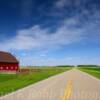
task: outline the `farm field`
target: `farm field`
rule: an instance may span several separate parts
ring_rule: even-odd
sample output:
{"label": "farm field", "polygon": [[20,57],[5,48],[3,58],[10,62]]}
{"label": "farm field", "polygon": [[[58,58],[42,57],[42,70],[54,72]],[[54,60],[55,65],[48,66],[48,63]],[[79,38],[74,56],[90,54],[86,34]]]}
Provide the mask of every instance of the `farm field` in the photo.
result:
{"label": "farm field", "polygon": [[81,67],[78,69],[89,74],[99,79],[100,79],[100,67]]}
{"label": "farm field", "polygon": [[27,69],[23,69],[21,70],[23,71],[18,74],[0,74],[0,96],[10,93],[19,89],[25,87],[29,85],[37,82],[47,78],[51,76],[55,75],[59,73],[63,73],[62,72],[72,69],[69,67],[50,67],[52,68],[48,67],[44,67],[40,68],[32,68],[31,70]]}

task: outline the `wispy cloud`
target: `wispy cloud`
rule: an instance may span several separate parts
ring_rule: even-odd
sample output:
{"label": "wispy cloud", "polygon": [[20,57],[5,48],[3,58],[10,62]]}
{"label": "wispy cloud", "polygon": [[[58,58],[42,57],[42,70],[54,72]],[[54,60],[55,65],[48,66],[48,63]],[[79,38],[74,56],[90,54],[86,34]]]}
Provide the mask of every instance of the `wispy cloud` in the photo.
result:
{"label": "wispy cloud", "polygon": [[[67,0],[57,0],[56,4],[55,4],[57,8],[61,8],[65,6],[66,6],[66,1],[69,1]],[[68,5],[68,2],[67,3]]]}
{"label": "wispy cloud", "polygon": [[[82,7],[85,3],[89,1],[85,0],[82,1],[82,0],[75,0],[75,1],[74,0],[57,0],[55,4],[55,7],[62,9],[61,8],[65,8],[65,7],[73,7],[74,6],[74,7],[80,7],[81,6]],[[82,6],[81,5],[82,5]]]}
{"label": "wispy cloud", "polygon": [[91,64],[95,65],[98,64],[99,66],[100,63],[98,58],[94,58],[82,57],[70,57],[70,56],[58,59],[54,58],[55,57],[50,58],[38,57],[27,56],[25,57],[21,57],[20,60],[22,65],[26,65],[27,67],[29,65],[40,66],[38,65],[43,66],[45,65],[46,66],[50,65],[48,66],[61,65],[72,65],[87,64]]}
{"label": "wispy cloud", "polygon": [[14,37],[10,39],[3,41],[5,42],[0,43],[0,47],[3,47],[1,48],[6,50],[13,49],[22,50],[27,49],[38,48],[45,47],[50,48],[48,47],[53,47],[57,46],[58,47],[64,45],[66,45],[80,41],[81,39],[82,32],[81,31],[83,30],[77,29],[73,29],[69,27],[71,23],[74,24],[75,24],[75,20],[70,20],[70,24],[69,21],[65,21],[62,25],[63,26],[56,28],[58,29],[54,31],[56,32],[51,33],[50,30],[51,29],[45,28],[47,29],[43,28],[45,29],[42,28],[38,25],[34,26],[30,28],[17,31],[17,35]]}
{"label": "wispy cloud", "polygon": [[[86,44],[90,45],[96,42],[98,46],[99,43],[100,45],[100,27],[99,29],[100,23],[100,9],[98,9],[97,4],[92,3],[87,0],[62,0],[50,1],[53,2],[49,4],[49,2],[39,4],[37,8],[36,5],[35,6],[33,0],[22,0],[22,3],[19,9],[21,9],[20,12],[21,20],[23,20],[23,26],[24,24],[23,29],[18,30],[16,31],[16,35],[12,36],[9,38],[4,39],[5,36],[1,36],[3,37],[3,41],[0,42],[0,49],[3,50],[14,52],[14,53],[19,59],[21,63],[21,65],[29,65],[27,64],[36,65],[50,65],[69,64],[89,64],[93,63],[94,64],[99,63],[98,59],[89,57],[90,58],[76,57],[78,55],[72,55],[74,56],[70,57],[71,54],[67,54],[67,49],[65,49],[66,55],[62,57],[57,58],[53,56],[59,55],[57,54],[51,53],[53,52],[63,48],[64,47],[65,48],[72,45],[72,43],[75,47],[76,43],[80,45],[82,44],[86,45]],[[24,28],[27,25],[32,27]],[[42,24],[47,27],[44,27],[39,23],[43,23]],[[16,51],[22,51],[17,54]],[[62,54],[63,51],[60,51],[59,57],[61,53]],[[34,25],[36,21],[37,25]],[[54,24],[54,30],[52,27]],[[87,5],[84,4],[89,4],[87,8]],[[33,26],[30,25],[32,22]]]}
{"label": "wispy cloud", "polygon": [[[82,14],[79,16],[75,16],[71,18],[67,18],[65,19],[59,24],[62,24],[58,27],[56,29],[54,32],[51,32],[52,29],[49,28],[51,27],[45,28],[40,27],[40,25],[35,25],[32,27],[25,29],[19,30],[15,33],[17,33],[17,35],[0,43],[0,46],[2,50],[8,50],[12,49],[19,50],[26,50],[34,48],[47,48],[60,47],[64,45],[68,45],[74,43],[79,42],[84,39],[91,41],[95,40],[98,41],[100,40],[100,36],[99,23],[98,24],[99,18],[96,18],[96,21],[95,18],[98,14],[99,16],[99,12],[95,12],[93,11],[92,15],[88,21],[84,21],[84,19],[79,18],[85,14],[89,16],[90,15],[88,10],[86,10],[80,13]],[[81,22],[79,21],[83,21],[83,23]],[[92,23],[91,21],[92,19]]]}

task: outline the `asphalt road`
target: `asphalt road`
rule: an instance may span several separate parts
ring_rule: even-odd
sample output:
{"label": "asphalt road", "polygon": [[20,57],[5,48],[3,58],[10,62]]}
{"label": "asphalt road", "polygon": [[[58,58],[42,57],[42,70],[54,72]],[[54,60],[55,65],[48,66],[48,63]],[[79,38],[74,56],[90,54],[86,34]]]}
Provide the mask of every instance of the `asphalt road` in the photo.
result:
{"label": "asphalt road", "polygon": [[100,100],[100,80],[97,79],[87,74],[76,69],[75,69],[68,71],[58,75],[52,77],[37,83],[29,86],[20,90],[17,91],[5,96],[1,97],[0,100]]}

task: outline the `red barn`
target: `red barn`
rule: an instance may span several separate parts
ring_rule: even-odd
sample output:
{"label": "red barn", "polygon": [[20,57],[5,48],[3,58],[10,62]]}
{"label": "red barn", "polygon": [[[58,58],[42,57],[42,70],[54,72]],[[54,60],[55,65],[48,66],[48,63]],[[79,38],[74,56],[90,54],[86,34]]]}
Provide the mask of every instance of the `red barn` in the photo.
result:
{"label": "red barn", "polygon": [[0,51],[0,72],[17,72],[19,69],[19,62],[16,58],[16,57],[11,54],[11,53]]}

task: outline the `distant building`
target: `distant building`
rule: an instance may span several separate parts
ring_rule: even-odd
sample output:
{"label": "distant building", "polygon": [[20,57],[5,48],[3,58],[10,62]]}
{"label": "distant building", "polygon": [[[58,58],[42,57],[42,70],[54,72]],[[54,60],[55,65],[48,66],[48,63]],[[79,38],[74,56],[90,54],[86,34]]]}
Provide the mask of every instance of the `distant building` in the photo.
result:
{"label": "distant building", "polygon": [[19,69],[19,62],[16,58],[16,57],[11,54],[11,53],[0,51],[0,72],[17,72]]}

